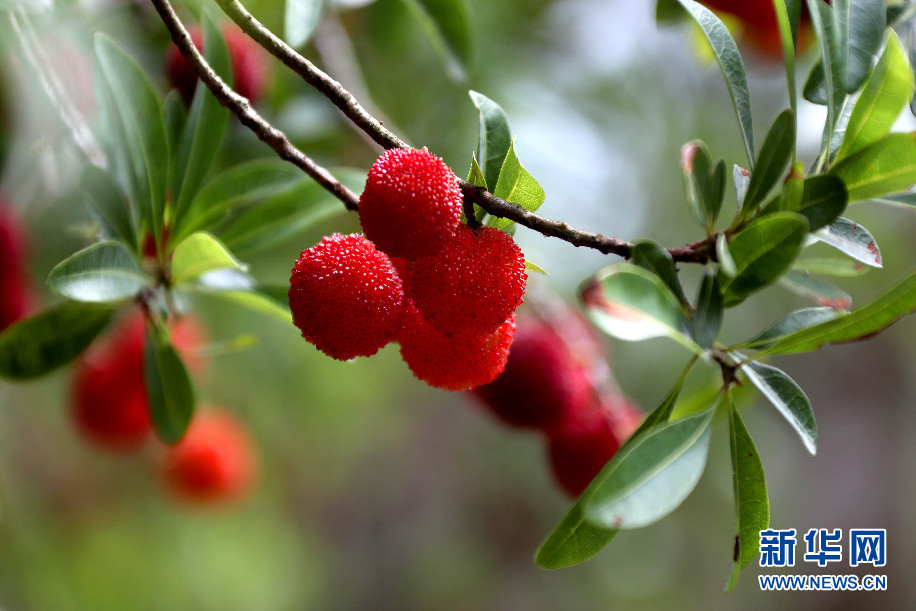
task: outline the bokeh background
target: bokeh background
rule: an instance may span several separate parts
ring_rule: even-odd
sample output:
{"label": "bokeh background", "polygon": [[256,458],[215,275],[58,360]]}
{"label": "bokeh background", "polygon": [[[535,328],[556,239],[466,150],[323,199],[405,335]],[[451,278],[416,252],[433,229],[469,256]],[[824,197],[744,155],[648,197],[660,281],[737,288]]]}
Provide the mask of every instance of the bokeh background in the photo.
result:
{"label": "bokeh background", "polygon": [[[882,593],[761,593],[751,564],[734,593],[722,592],[732,564],[734,517],[726,430],[717,423],[706,472],[695,492],[676,512],[651,527],[621,534],[608,549],[584,565],[551,573],[534,566],[534,549],[565,512],[568,501],[551,480],[541,438],[499,426],[466,395],[437,391],[414,379],[392,345],[372,358],[343,364],[320,355],[288,325],[204,299],[192,304],[217,342],[255,333],[257,346],[217,357],[197,388],[203,402],[231,409],[250,427],[261,458],[262,481],[242,503],[212,510],[183,508],[163,492],[150,469],[157,447],[124,456],[97,451],[77,436],[68,411],[71,368],[29,384],[0,383],[0,609],[84,609],[345,609],[914,608],[916,533],[912,518],[916,465],[916,319],[904,319],[873,340],[776,360],[807,392],[819,421],[819,455],[810,457],[791,428],[752,391],[742,397],[745,420],[765,462],[774,528],[841,528],[878,528],[887,528],[887,567],[850,569],[847,561],[821,569],[798,560],[796,568],[763,572],[887,574],[889,591]],[[650,0],[469,0],[475,56],[462,79],[449,74],[415,19],[400,0],[332,2],[305,51],[413,146],[427,146],[463,175],[477,142],[477,113],[466,90],[480,91],[507,109],[520,159],[547,190],[542,214],[609,235],[679,245],[701,237],[683,200],[677,151],[684,142],[700,137],[731,165],[744,159],[736,123],[718,68],[706,60],[690,27],[657,29]],[[47,100],[7,19],[12,2],[0,5],[2,190],[23,215],[30,232],[29,260],[39,305],[54,302],[42,280],[55,263],[84,245],[87,219],[75,185],[81,162],[56,109]],[[163,92],[167,33],[147,1],[50,0],[30,4],[37,38],[80,108],[92,118],[90,54],[92,33],[106,31],[134,53]],[[351,128],[328,102],[274,62],[263,113],[307,152],[326,165],[367,169],[379,151]],[[869,228],[883,251],[885,268],[837,282],[861,305],[898,281],[915,267],[914,210],[858,203],[845,214]],[[663,339],[634,345],[608,340],[615,374],[624,392],[647,411],[663,396],[690,355]],[[551,273],[531,281],[572,301],[578,282],[613,259],[521,229],[516,236],[527,256]],[[259,279],[283,284],[298,253],[331,231],[358,231],[357,217],[342,213],[249,263]],[[787,100],[781,65],[749,51],[747,59],[758,139]],[[746,338],[806,301],[775,286],[729,314],[724,339]],[[268,149],[234,121],[219,164],[271,155]],[[800,159],[812,160],[824,120],[820,109],[801,103]],[[282,2],[260,0],[246,3],[267,25],[282,27]],[[701,394],[717,373],[702,366],[689,380],[687,396]],[[694,293],[699,270],[686,268],[683,275],[688,294]],[[182,17],[192,16],[200,2],[186,2]]]}

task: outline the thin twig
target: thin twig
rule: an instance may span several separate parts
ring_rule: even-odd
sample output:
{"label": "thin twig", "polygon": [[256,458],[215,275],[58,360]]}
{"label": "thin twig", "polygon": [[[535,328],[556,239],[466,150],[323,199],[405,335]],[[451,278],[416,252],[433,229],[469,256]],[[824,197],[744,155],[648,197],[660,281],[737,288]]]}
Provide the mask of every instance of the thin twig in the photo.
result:
{"label": "thin twig", "polygon": [[249,101],[232,90],[209,65],[196,48],[188,32],[177,16],[168,0],[151,0],[175,43],[182,55],[197,72],[199,76],[223,106],[232,111],[246,127],[250,129],[263,141],[276,151],[281,158],[294,164],[344,203],[345,207],[354,211],[358,209],[358,197],[325,169],[310,158],[292,144],[284,133],[274,127],[253,109]]}

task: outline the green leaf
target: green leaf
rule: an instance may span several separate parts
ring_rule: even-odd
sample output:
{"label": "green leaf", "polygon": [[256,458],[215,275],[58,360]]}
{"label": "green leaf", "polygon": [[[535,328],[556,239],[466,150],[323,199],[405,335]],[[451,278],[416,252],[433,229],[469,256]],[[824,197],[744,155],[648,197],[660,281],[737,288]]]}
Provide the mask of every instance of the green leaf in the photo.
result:
{"label": "green leaf", "polygon": [[[806,0],[809,12],[821,53],[820,72],[824,83],[823,100],[827,107],[827,119],[824,126],[823,149],[828,147],[838,119],[837,111],[842,104],[845,94],[840,84],[840,74],[839,57],[841,53],[839,47],[836,19],[832,8],[821,0]],[[807,82],[805,88],[807,94],[809,89]],[[816,76],[813,70],[811,77]]]}
{"label": "green leaf", "polygon": [[716,255],[720,271],[723,276],[733,278],[737,273],[737,267],[729,249],[727,237],[726,233],[723,232],[718,234],[716,241]]}
{"label": "green leaf", "polygon": [[[175,201],[173,227],[180,228],[193,199],[204,182],[220,147],[229,119],[229,110],[220,104],[208,88],[201,86],[196,88],[186,124],[176,154],[171,195]],[[228,51],[219,26],[207,11],[203,11],[201,22],[203,33],[203,54],[209,65],[228,83],[232,84],[232,67]]]}
{"label": "green leaf", "polygon": [[188,237],[176,246],[172,256],[171,277],[173,284],[179,284],[196,278],[205,273],[218,269],[233,268],[245,271],[245,266],[236,259],[222,242],[209,233],[197,232]]}
{"label": "green leaf", "polygon": [[325,0],[285,0],[284,25],[284,39],[290,47],[298,48],[306,44],[311,37],[325,9]]}
{"label": "green leaf", "polygon": [[811,232],[835,221],[845,210],[847,203],[847,191],[843,181],[830,174],[811,176],[805,179],[803,189],[800,206],[797,211],[807,219]]}
{"label": "green leaf", "polygon": [[916,193],[906,192],[890,195],[870,200],[875,203],[879,203],[904,208],[911,208],[916,207]]}
{"label": "green leaf", "polygon": [[783,55],[790,107],[797,118],[796,66],[797,42],[800,17],[800,0],[775,0],[773,4],[777,19],[783,51]]}
{"label": "green leaf", "polygon": [[911,20],[916,13],[916,5],[908,3],[902,3],[898,4],[888,4],[887,8],[886,19],[888,27],[895,28],[904,25],[907,21]]}
{"label": "green leaf", "polygon": [[[171,89],[165,99],[164,119],[169,155],[169,160],[175,160],[181,139],[184,132],[187,121],[187,111],[185,103],[177,89]],[[174,185],[174,172],[176,169],[173,162],[170,169],[172,173],[169,178],[168,185]]]}
{"label": "green leaf", "polygon": [[780,369],[758,362],[752,361],[741,366],[741,371],[748,379],[767,399],[798,433],[810,454],[815,455],[817,447],[817,428],[813,409],[809,400],[798,384]]}
{"label": "green leaf", "polygon": [[303,178],[300,182],[289,188],[264,200],[231,223],[222,231],[220,236],[224,244],[235,252],[248,254],[268,249],[307,229],[322,220],[345,211],[338,200],[309,178]]}
{"label": "green leaf", "polygon": [[723,316],[723,309],[722,300],[718,278],[713,270],[707,269],[700,286],[696,300],[696,309],[694,313],[693,338],[702,348],[709,348],[717,337],[721,328]]}
{"label": "green leaf", "polygon": [[132,174],[133,193],[147,223],[159,244],[162,229],[168,176],[168,146],[163,117],[163,109],[161,99],[139,64],[106,35],[95,34],[95,51],[112,101],[113,111],[117,116],[117,124],[122,136],[120,140],[127,148],[119,153],[129,155]]}
{"label": "green leaf", "polygon": [[191,203],[186,219],[174,239],[178,241],[197,230],[210,228],[236,206],[261,199],[291,185],[303,177],[300,170],[287,162],[277,159],[251,161],[233,166],[213,178],[200,190]]}
{"label": "green leaf", "polygon": [[184,363],[164,332],[147,322],[146,337],[144,348],[144,379],[152,424],[157,437],[163,442],[169,445],[174,445],[184,436],[194,411],[195,401],[193,385]]}
{"label": "green leaf", "polygon": [[657,0],[655,17],[657,23],[677,23],[689,18],[689,15],[677,0]]}
{"label": "green leaf", "polygon": [[631,262],[657,275],[671,291],[685,308],[688,304],[678,278],[678,273],[673,259],[669,253],[652,240],[645,239],[636,241],[631,252]]}
{"label": "green leaf", "polygon": [[717,16],[707,8],[692,0],[678,0],[697,22],[711,46],[724,77],[739,120],[739,124],[751,169],[755,167],[752,120],[749,89],[744,64],[737,46],[727,28]]}
{"label": "green leaf", "polygon": [[834,0],[833,4],[837,27],[839,53],[840,83],[846,92],[851,93],[858,89],[872,70],[873,59],[880,48],[886,25],[886,0]]}
{"label": "green leaf", "polygon": [[732,307],[740,303],[752,293],[774,282],[793,263],[800,251],[808,230],[807,221],[800,214],[789,212],[778,212],[756,219],[734,237],[729,244],[729,250],[735,265],[735,273],[732,277],[720,272],[720,282],[725,307]]}
{"label": "green leaf", "polygon": [[525,262],[525,270],[531,272],[539,273],[548,276],[550,275],[545,269],[538,265],[526,259]]}
{"label": "green leaf", "polygon": [[0,377],[12,380],[25,380],[42,376],[71,361],[82,353],[109,323],[114,310],[106,306],[89,305],[76,302],[66,302],[25,319],[21,319],[0,333]]}
{"label": "green leaf", "polygon": [[808,258],[796,261],[792,268],[816,274],[840,277],[854,277],[862,275],[868,271],[868,267],[860,263],[853,260],[833,257],[819,257],[815,258]]}
{"label": "green leaf", "polygon": [[845,218],[841,217],[815,234],[818,239],[855,259],[871,267],[882,267],[882,259],[880,251],[873,237],[867,229],[855,222]]}
{"label": "green leaf", "polygon": [[487,189],[486,179],[479,165],[477,158],[476,153],[472,153],[471,167],[468,174],[467,181],[473,185]]}
{"label": "green leaf", "polygon": [[468,14],[468,10],[465,0],[403,0],[423,28],[432,42],[435,51],[439,54],[453,78],[457,80],[462,79],[472,56],[471,31]]}
{"label": "green leaf", "polygon": [[[785,211],[799,212],[803,201],[805,188],[804,167],[802,162],[798,161],[791,167],[781,190],[772,200],[777,209],[767,211],[771,204],[766,204],[761,214],[764,214],[780,210]],[[843,187],[843,194],[845,198],[845,187]]]}
{"label": "green leaf", "polygon": [[768,496],[765,479],[764,470],[754,443],[733,404],[729,401],[729,416],[730,446],[733,471],[733,488],[736,508],[737,528],[733,570],[726,588],[730,592],[737,584],[741,571],[751,563],[759,552],[760,531],[768,527],[770,518]]}
{"label": "green leaf", "polygon": [[139,266],[136,259],[120,241],[103,241],[77,252],[54,267],[49,274],[47,281],[50,288],[61,295],[76,301],[101,303],[121,300],[135,297],[145,288],[151,285],[151,279]]}
{"label": "green leaf", "polygon": [[120,240],[136,249],[138,243],[135,224],[131,217],[127,202],[116,181],[107,172],[93,165],[88,165],[83,171],[80,178],[80,189],[85,199],[94,213],[93,217],[100,226],[103,235],[109,238]]}
{"label": "green leaf", "polygon": [[847,186],[849,202],[862,201],[906,190],[916,183],[916,133],[892,133],[840,161],[830,169],[830,173],[840,178]]}
{"label": "green leaf", "polygon": [[259,286],[254,278],[245,272],[231,268],[224,268],[201,275],[195,283],[183,285],[182,289],[224,300],[258,313],[276,318],[286,323],[291,323],[291,316],[288,305],[288,284],[281,287]]}
{"label": "green leaf", "polygon": [[719,214],[724,196],[725,184],[725,165],[724,160],[720,159],[714,164],[706,146],[702,141],[696,140],[684,145],[681,150],[681,162],[686,198],[700,224],[711,232]]}
{"label": "green leaf", "polygon": [[736,164],[733,167],[733,180],[736,190],[737,202],[737,206],[740,211],[741,208],[745,199],[750,180],[750,172]]}
{"label": "green leaf", "polygon": [[[610,543],[619,530],[594,526],[585,520],[584,507],[585,501],[601,483],[606,471],[611,467],[607,464],[580,497],[571,507],[563,519],[540,545],[535,556],[536,565],[546,569],[559,569],[579,564],[593,557]],[[647,432],[664,424],[668,420],[689,372],[695,362],[695,357],[685,369],[679,379],[659,405],[646,417],[638,428],[621,447],[619,453],[647,434]]]}
{"label": "green leaf", "polygon": [[819,60],[812,68],[803,88],[803,98],[811,103],[824,106],[828,105],[828,101],[823,61]]}
{"label": "green leaf", "polygon": [[873,301],[851,313],[823,323],[804,329],[783,337],[760,352],[754,358],[758,358],[764,354],[780,354],[806,352],[816,350],[827,344],[856,341],[868,338],[879,333],[904,316],[916,312],[916,271],[890,290]]}
{"label": "green leaf", "polygon": [[498,184],[499,175],[512,143],[511,133],[507,117],[503,109],[496,103],[480,93],[472,90],[469,94],[473,102],[479,111],[479,128],[477,160],[481,163],[486,183],[493,188]]}
{"label": "green leaf", "polygon": [[914,87],[914,76],[906,54],[897,36],[893,31],[889,31],[884,51],[877,65],[865,84],[863,90],[855,104],[846,129],[842,144],[836,154],[835,161],[839,161],[855,153],[886,136],[904,108],[913,97]]}
{"label": "green leaf", "polygon": [[839,317],[841,312],[829,307],[817,307],[815,308],[806,308],[794,311],[778,321],[750,340],[738,346],[755,349],[763,349],[772,345],[777,341],[796,332]]}
{"label": "green leaf", "polygon": [[850,295],[836,286],[812,278],[805,272],[797,270],[789,270],[779,280],[780,285],[800,296],[813,299],[818,305],[843,310],[848,309],[852,304],[852,299]]}
{"label": "green leaf", "polygon": [[599,329],[619,339],[630,341],[639,341],[656,337],[670,337],[696,353],[703,352],[689,337],[690,322],[680,303],[667,286],[655,275],[635,265],[620,263],[604,267],[582,288],[581,297],[587,313]]}
{"label": "green leaf", "polygon": [[785,109],[776,118],[767,135],[760,152],[760,156],[752,173],[745,198],[742,207],[742,217],[746,217],[748,213],[764,200],[768,194],[784,175],[791,162],[795,147],[795,126],[794,113],[789,109]]}
{"label": "green leaf", "polygon": [[[545,192],[538,182],[519,162],[514,151],[514,144],[512,144],[507,152],[493,195],[509,202],[518,204],[527,210],[532,212],[536,211],[545,200]],[[494,217],[491,226],[504,230],[515,222],[508,219]]]}
{"label": "green leaf", "polygon": [[705,413],[664,425],[637,439],[627,448],[619,451],[599,476],[600,480],[585,501],[585,519],[595,525],[607,528],[626,529],[641,528],[662,518],[677,508],[695,487],[705,467],[711,431],[710,425],[715,409]]}

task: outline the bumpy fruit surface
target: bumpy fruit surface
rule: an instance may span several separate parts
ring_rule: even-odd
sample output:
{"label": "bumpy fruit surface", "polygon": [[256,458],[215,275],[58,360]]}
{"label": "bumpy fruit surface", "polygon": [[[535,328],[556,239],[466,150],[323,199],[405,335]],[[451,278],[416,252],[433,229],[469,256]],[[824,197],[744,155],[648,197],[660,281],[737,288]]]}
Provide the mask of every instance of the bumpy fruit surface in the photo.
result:
{"label": "bumpy fruit surface", "polygon": [[505,370],[491,383],[475,388],[472,392],[499,418],[510,425],[548,430],[557,426],[568,417],[574,418],[588,407],[595,398],[589,358],[581,359],[570,344],[547,322],[533,316],[520,316]]}
{"label": "bumpy fruit surface", "polygon": [[365,188],[360,198],[359,209],[360,222],[367,237],[389,256],[403,258],[411,261],[436,254],[453,236],[458,225],[462,206],[462,197],[457,177],[440,158],[424,150],[408,149],[391,149],[380,156],[369,171]]}
{"label": "bumpy fruit surface", "polygon": [[512,314],[522,301],[527,281],[524,255],[509,235],[495,228],[481,227],[476,232],[463,224],[458,227],[454,237],[438,255],[412,262],[410,273],[410,294],[418,310],[434,328],[447,335],[459,334],[484,335],[493,332]]}
{"label": "bumpy fruit surface", "polygon": [[[83,436],[98,446],[112,450],[129,451],[140,447],[151,433],[143,370],[145,318],[139,310],[119,321],[102,340],[93,344],[78,364],[73,386],[72,415],[78,429]],[[171,333],[171,341],[179,351],[188,354],[204,341],[205,334],[194,318],[184,317],[174,324]],[[202,359],[190,355],[185,358],[191,372],[199,372],[203,365]]]}
{"label": "bumpy fruit surface", "polygon": [[572,497],[579,496],[639,424],[641,417],[638,411],[623,397],[614,397],[583,413],[577,418],[568,420],[561,429],[552,434],[548,442],[548,458],[557,483]]}
{"label": "bumpy fruit surface", "polygon": [[30,287],[25,262],[25,229],[17,214],[13,210],[12,205],[0,196],[0,331],[26,315],[30,299]]}
{"label": "bumpy fruit surface", "polygon": [[[234,90],[253,103],[257,103],[264,93],[267,71],[267,61],[263,50],[257,44],[238,29],[227,25],[221,29],[227,48],[233,73]],[[198,80],[196,71],[184,58],[173,43],[169,48],[166,64],[166,71],[172,85],[178,89],[186,103],[190,104]],[[192,39],[198,50],[202,49],[202,32],[199,26],[188,29]]]}
{"label": "bumpy fruit surface", "polygon": [[293,267],[290,283],[289,301],[294,323],[301,331],[304,338],[327,355],[340,360],[348,360],[358,356],[371,356],[387,343],[396,339],[405,301],[403,285],[389,258],[364,237],[356,234],[346,235],[334,234],[324,238],[317,245],[303,251]]}
{"label": "bumpy fruit surface", "polygon": [[180,500],[195,504],[210,504],[235,500],[243,496],[251,487],[257,472],[256,454],[246,428],[230,413],[222,410],[202,408],[194,417],[184,438],[175,446],[167,450],[161,465],[161,475],[164,486]]}
{"label": "bumpy fruit surface", "polygon": [[491,381],[504,370],[515,330],[515,318],[514,314],[491,334],[446,336],[430,326],[411,303],[407,304],[400,340],[402,357],[416,377],[437,388],[454,391],[466,390]]}

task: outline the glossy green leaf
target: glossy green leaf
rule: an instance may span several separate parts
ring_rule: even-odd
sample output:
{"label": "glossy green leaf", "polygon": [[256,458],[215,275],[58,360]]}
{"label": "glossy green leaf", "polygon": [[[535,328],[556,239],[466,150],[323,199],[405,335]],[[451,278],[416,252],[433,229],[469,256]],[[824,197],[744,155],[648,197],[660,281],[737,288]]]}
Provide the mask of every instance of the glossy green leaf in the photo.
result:
{"label": "glossy green leaf", "polygon": [[[839,58],[841,54],[837,33],[837,25],[832,7],[821,0],[806,0],[812,24],[821,53],[820,72],[823,82],[823,100],[827,108],[827,119],[824,127],[823,148],[828,147],[838,119],[838,112],[846,95],[840,83],[840,73]],[[809,92],[808,82],[804,91]],[[816,76],[813,70],[812,77]]]}
{"label": "glossy green leaf", "polygon": [[829,307],[815,307],[813,308],[806,308],[794,311],[778,321],[750,340],[737,347],[745,348],[762,349],[770,346],[780,339],[796,332],[839,317],[841,312]]}
{"label": "glossy green leaf", "polygon": [[[494,195],[509,202],[515,203],[532,212],[536,211],[545,200],[545,192],[535,178],[521,165],[514,151],[514,144],[512,144],[507,153],[494,191]],[[494,217],[491,226],[504,230],[515,222],[508,219]]]}
{"label": "glossy green leaf", "polygon": [[755,159],[753,139],[753,131],[749,89],[744,64],[737,46],[727,28],[713,12],[699,3],[692,0],[678,0],[697,22],[711,46],[724,77],[739,120],[739,124],[751,169],[755,168]]}
{"label": "glossy green leaf", "polygon": [[629,447],[619,451],[598,478],[594,491],[586,497],[584,506],[586,520],[597,526],[620,529],[633,529],[642,527],[657,521],[677,508],[695,487],[705,467],[711,431],[710,425],[715,409],[706,413],[666,424],[637,439]]}
{"label": "glossy green leaf", "polygon": [[103,34],[95,34],[96,55],[112,101],[113,112],[117,114],[117,123],[123,136],[120,140],[127,148],[119,153],[129,155],[135,195],[140,208],[158,243],[163,222],[168,174],[168,147],[161,99],[140,65],[112,40]]}
{"label": "glossy green leaf", "polygon": [[326,0],[285,0],[284,23],[284,39],[290,47],[298,48],[306,44],[310,39],[325,9]]}
{"label": "glossy green leaf", "polygon": [[914,87],[914,76],[906,54],[897,36],[893,31],[889,31],[884,51],[877,65],[867,81],[854,106],[848,122],[842,144],[836,154],[835,161],[839,161],[857,152],[887,135],[903,109],[913,97]]}
{"label": "glossy green leaf", "polygon": [[83,171],[80,178],[80,188],[84,198],[93,212],[92,216],[96,221],[105,237],[111,239],[119,239],[137,249],[138,243],[134,221],[131,217],[127,202],[116,181],[107,172],[93,165],[88,165]]}
{"label": "glossy green leaf", "polygon": [[169,445],[174,445],[184,436],[193,414],[195,403],[194,388],[186,367],[165,333],[148,323],[144,348],[144,380],[153,429],[160,440]]}
{"label": "glossy green leaf", "polygon": [[503,109],[496,103],[485,96],[475,91],[470,91],[469,95],[479,111],[479,128],[477,158],[478,162],[482,164],[483,173],[487,185],[494,189],[498,182],[499,175],[512,143],[512,139],[508,119]]}
{"label": "glossy green leaf", "polygon": [[838,65],[840,69],[840,83],[846,92],[851,93],[858,90],[872,69],[873,59],[880,48],[886,25],[886,0],[834,0],[833,4],[837,27],[838,46],[839,52]]}
{"label": "glossy green leaf", "polygon": [[135,257],[120,241],[102,241],[75,253],[54,267],[49,274],[47,281],[50,288],[63,296],[76,301],[102,303],[134,298],[145,288],[151,286],[151,279],[140,267]]}
{"label": "glossy green leaf", "polygon": [[768,528],[770,518],[768,497],[763,466],[755,445],[738,412],[730,402],[729,409],[729,431],[731,458],[733,473],[733,491],[735,500],[737,528],[733,569],[726,590],[731,591],[737,584],[741,571],[753,561],[759,552],[760,531]]}
{"label": "glossy green leaf", "polygon": [[797,211],[808,220],[809,228],[812,231],[834,222],[845,210],[847,203],[847,191],[843,181],[832,175],[812,175],[804,180],[801,201]]}
{"label": "glossy green leaf", "polygon": [[527,260],[525,262],[525,270],[529,272],[533,272],[541,274],[548,276],[550,275],[546,270],[537,264]]}
{"label": "glossy green leaf", "polygon": [[13,380],[25,380],[42,376],[66,364],[81,354],[109,323],[114,310],[106,306],[91,305],[74,302],[66,302],[35,315],[18,321],[0,333],[0,377]]}
{"label": "glossy green leaf", "polygon": [[428,35],[436,51],[444,61],[453,78],[460,79],[464,78],[464,73],[472,55],[471,30],[466,0],[403,0]]}
{"label": "glossy green leaf", "polygon": [[670,337],[696,353],[702,351],[689,337],[690,323],[681,304],[659,277],[635,265],[619,263],[603,268],[582,289],[581,297],[587,313],[598,328],[612,336],[628,341],[639,341],[656,337]]}
{"label": "glossy green leaf", "polygon": [[863,201],[906,190],[916,183],[916,133],[892,133],[840,161],[830,169],[830,173],[842,179],[848,190],[849,202]]}
{"label": "glossy green leaf", "polygon": [[665,284],[676,298],[686,307],[688,304],[679,280],[676,266],[673,259],[669,253],[652,240],[645,239],[636,241],[631,252],[631,262],[657,275]]}
{"label": "glossy green leaf", "polygon": [[785,109],[776,118],[767,135],[763,145],[756,165],[752,173],[742,207],[743,216],[760,204],[783,177],[792,160],[795,147],[795,126],[794,113],[789,109]]}
{"label": "glossy green leaf", "polygon": [[855,259],[871,267],[882,267],[882,256],[873,236],[862,225],[843,217],[841,217],[815,234],[818,239]]}
{"label": "glossy green leaf", "polygon": [[305,178],[298,184],[266,199],[258,204],[227,226],[220,234],[223,243],[234,252],[249,254],[268,249],[307,229],[322,220],[346,211],[338,200],[309,178]]}
{"label": "glossy green leaf", "polygon": [[701,225],[711,232],[718,217],[724,196],[725,184],[725,162],[720,159],[714,163],[705,144],[701,141],[696,140],[685,144],[681,150],[681,164],[686,198],[697,219]]}
{"label": "glossy green leaf", "polygon": [[482,170],[479,165],[477,158],[476,153],[472,153],[471,166],[467,178],[467,182],[479,187],[486,189],[488,189],[487,182]]}
{"label": "glossy green leaf", "polygon": [[751,361],[741,366],[741,371],[748,379],[756,387],[799,434],[806,448],[812,455],[816,455],[817,443],[817,428],[813,409],[808,398],[796,382],[778,368],[755,361]]}
{"label": "glossy green leaf", "polygon": [[[203,184],[216,157],[229,121],[229,110],[220,104],[206,86],[196,87],[188,118],[176,154],[171,195],[175,200],[173,226],[180,228],[193,199]],[[203,54],[208,64],[228,83],[232,83],[232,68],[228,51],[219,26],[207,11],[203,11],[201,22],[203,37]]]}
{"label": "glossy green leaf", "polygon": [[721,328],[723,317],[723,304],[717,275],[711,269],[707,269],[700,286],[696,300],[696,308],[694,313],[693,338],[702,348],[709,348],[717,337]]}
{"label": "glossy green leaf", "polygon": [[819,305],[842,310],[848,309],[852,304],[852,299],[850,295],[836,286],[813,278],[807,272],[796,270],[789,270],[779,280],[780,285],[798,295],[812,299]]}
{"label": "glossy green leaf", "polygon": [[804,329],[783,337],[760,352],[757,357],[766,354],[780,354],[812,351],[831,343],[842,343],[861,340],[876,335],[901,318],[916,311],[916,271],[881,296],[851,313],[823,323]]}
{"label": "glossy green leaf", "polygon": [[840,277],[854,277],[862,275],[870,269],[863,264],[853,260],[845,258],[831,257],[815,257],[796,261],[792,268],[815,274]]}
{"label": "glossy green leaf", "polygon": [[818,60],[812,68],[803,88],[803,98],[811,103],[819,105],[826,106],[828,102],[823,61]]}
{"label": "glossy green leaf", "polygon": [[196,278],[205,273],[215,270],[229,268],[244,270],[245,266],[237,260],[223,243],[212,235],[204,232],[196,232],[177,245],[172,255],[171,277],[173,284],[179,284]]}
{"label": "glossy green leaf", "polygon": [[735,265],[735,273],[732,277],[720,272],[720,283],[723,293],[723,302],[726,307],[731,307],[740,303],[752,293],[776,281],[781,274],[791,266],[800,251],[808,230],[807,221],[800,214],[789,212],[779,212],[756,219],[734,237],[729,244],[729,250]]}

